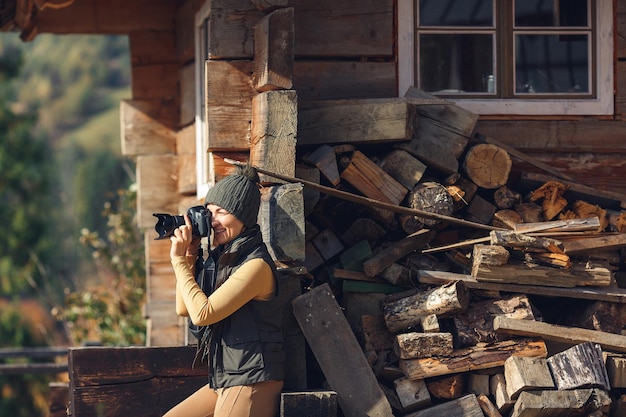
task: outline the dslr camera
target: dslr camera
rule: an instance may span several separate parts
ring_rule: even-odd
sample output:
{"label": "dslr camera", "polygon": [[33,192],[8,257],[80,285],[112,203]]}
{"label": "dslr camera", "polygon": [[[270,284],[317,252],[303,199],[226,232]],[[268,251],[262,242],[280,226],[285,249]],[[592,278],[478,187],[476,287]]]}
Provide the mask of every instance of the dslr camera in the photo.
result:
{"label": "dslr camera", "polygon": [[[212,224],[211,212],[203,206],[199,205],[188,209],[187,213],[191,221],[193,237],[208,237],[211,232],[211,222]],[[157,222],[155,226],[155,229],[158,234],[155,240],[165,239],[173,235],[176,228],[185,224],[185,218],[181,215],[173,215],[161,213],[153,213],[153,216],[157,217]]]}

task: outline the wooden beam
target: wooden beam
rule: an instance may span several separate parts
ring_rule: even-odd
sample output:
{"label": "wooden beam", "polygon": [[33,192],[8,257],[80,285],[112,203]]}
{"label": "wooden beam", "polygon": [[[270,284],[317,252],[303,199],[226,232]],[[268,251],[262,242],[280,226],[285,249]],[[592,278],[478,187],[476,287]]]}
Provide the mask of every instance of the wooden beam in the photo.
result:
{"label": "wooden beam", "polygon": [[619,335],[591,330],[572,327],[565,327],[537,321],[513,319],[501,316],[499,316],[494,319],[494,330],[514,335],[529,337],[540,337],[545,339],[573,345],[587,342],[591,342],[599,344],[605,349],[620,352],[626,352],[626,336]]}
{"label": "wooden beam", "polygon": [[523,294],[531,294],[552,297],[582,299],[606,301],[620,303],[626,303],[626,289],[618,288],[596,288],[592,287],[574,288],[565,288],[530,285],[526,285],[486,282],[480,282],[470,275],[460,274],[441,271],[430,271],[420,270],[418,273],[419,282],[423,284],[433,284],[440,285],[446,282],[457,280],[462,280],[468,288],[489,291],[498,291]]}

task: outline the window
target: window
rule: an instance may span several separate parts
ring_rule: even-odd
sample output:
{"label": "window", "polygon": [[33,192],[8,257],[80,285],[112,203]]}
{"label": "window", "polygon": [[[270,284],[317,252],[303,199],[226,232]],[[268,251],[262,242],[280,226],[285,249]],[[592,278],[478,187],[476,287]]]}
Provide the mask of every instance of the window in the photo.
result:
{"label": "window", "polygon": [[562,114],[613,114],[613,75],[612,0],[398,0],[399,38],[399,92],[402,96],[409,86],[414,85],[423,90],[453,101],[479,114],[557,115]]}

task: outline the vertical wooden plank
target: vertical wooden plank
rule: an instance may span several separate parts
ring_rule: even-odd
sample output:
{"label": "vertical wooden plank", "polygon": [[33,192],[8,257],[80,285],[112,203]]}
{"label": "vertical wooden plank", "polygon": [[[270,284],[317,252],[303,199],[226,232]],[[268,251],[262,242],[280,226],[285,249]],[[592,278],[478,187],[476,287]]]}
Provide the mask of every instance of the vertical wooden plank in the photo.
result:
{"label": "vertical wooden plank", "polygon": [[174,126],[178,123],[172,116],[177,114],[176,102],[165,100],[153,99],[155,100],[120,100],[121,146],[123,155],[132,156],[143,154],[159,154],[174,153],[176,147]]}
{"label": "vertical wooden plank", "polygon": [[[278,90],[261,93],[255,96],[252,102],[252,135],[250,153],[250,160],[253,165],[269,171],[291,177],[295,176],[297,121],[297,93],[293,90]],[[260,177],[262,182],[284,182],[261,173]]]}
{"label": "vertical wooden plank", "polygon": [[252,77],[254,61],[221,61],[207,60],[206,65],[206,103],[207,113],[206,117],[208,128],[208,150],[212,151],[219,150],[248,150],[250,145],[250,130],[252,114],[252,99],[257,93],[253,86]]}
{"label": "vertical wooden plank", "polygon": [[293,300],[294,313],[313,352],[331,388],[336,391],[339,404],[346,417],[388,417],[392,415],[391,407],[380,387],[352,331],[328,285],[324,284]]}
{"label": "vertical wooden plank", "polygon": [[285,8],[274,11],[259,21],[255,27],[255,52],[254,56],[255,66],[255,86],[260,92],[274,89],[290,89],[293,84],[292,80],[294,59],[294,8]]}
{"label": "vertical wooden plank", "polygon": [[138,226],[142,228],[154,227],[154,218],[153,213],[176,213],[177,203],[179,198],[176,178],[178,166],[177,157],[171,154],[164,155],[141,155],[137,157],[136,169],[138,192],[137,196]]}

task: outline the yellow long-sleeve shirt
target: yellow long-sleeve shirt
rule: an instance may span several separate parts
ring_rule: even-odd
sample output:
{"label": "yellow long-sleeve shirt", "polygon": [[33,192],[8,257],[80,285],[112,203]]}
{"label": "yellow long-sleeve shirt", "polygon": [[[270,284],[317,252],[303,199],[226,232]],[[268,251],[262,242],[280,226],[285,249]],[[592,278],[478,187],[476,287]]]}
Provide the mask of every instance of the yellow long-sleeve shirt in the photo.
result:
{"label": "yellow long-sleeve shirt", "polygon": [[216,290],[207,297],[194,279],[194,257],[173,257],[171,261],[176,277],[176,313],[181,316],[188,316],[195,325],[201,326],[213,324],[229,316],[251,300],[269,300],[275,293],[275,284],[270,266],[263,259],[251,259],[243,264]]}

